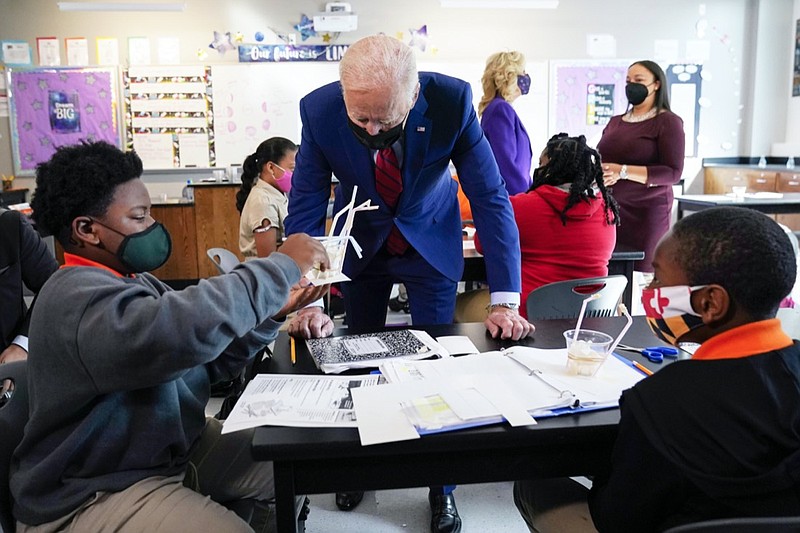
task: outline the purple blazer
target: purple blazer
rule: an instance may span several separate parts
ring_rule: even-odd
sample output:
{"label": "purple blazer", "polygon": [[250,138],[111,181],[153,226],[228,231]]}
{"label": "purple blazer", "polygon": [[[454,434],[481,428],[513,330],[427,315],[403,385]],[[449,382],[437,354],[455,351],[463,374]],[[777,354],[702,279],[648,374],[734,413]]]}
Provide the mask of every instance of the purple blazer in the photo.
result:
{"label": "purple blazer", "polygon": [[512,195],[527,191],[532,183],[531,171],[532,153],[530,140],[526,130],[512,106],[501,97],[497,96],[488,105],[481,116],[481,126],[489,142],[502,176],[505,180],[508,193]]}

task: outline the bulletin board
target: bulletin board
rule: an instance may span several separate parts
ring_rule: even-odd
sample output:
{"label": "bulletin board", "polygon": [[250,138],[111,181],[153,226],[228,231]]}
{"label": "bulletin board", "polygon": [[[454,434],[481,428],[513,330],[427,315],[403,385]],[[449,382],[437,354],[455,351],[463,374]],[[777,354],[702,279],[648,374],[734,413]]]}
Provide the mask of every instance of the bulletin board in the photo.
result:
{"label": "bulletin board", "polygon": [[215,155],[213,117],[213,103],[211,92],[210,66],[137,66],[123,71],[123,81],[125,108],[126,149],[135,149],[146,169],[164,169],[186,167],[207,167],[215,165]]}
{"label": "bulletin board", "polygon": [[550,65],[550,109],[549,130],[553,133],[565,132],[572,136],[585,135],[588,144],[596,146],[606,125],[612,116],[623,113],[627,105],[625,90],[627,69],[633,60],[610,60],[608,61],[552,61]]}
{"label": "bulletin board", "polygon": [[12,150],[15,172],[19,175],[32,175],[39,163],[49,160],[58,147],[77,143],[82,140],[105,141],[120,147],[117,98],[118,94],[116,68],[72,68],[8,69],[7,80],[11,124]]}

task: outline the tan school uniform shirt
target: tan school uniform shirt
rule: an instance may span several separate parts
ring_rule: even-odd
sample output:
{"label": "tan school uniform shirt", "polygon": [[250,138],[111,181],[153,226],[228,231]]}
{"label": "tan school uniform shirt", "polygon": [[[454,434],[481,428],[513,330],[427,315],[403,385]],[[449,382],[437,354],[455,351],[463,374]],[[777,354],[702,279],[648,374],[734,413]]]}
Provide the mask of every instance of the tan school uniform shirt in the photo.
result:
{"label": "tan school uniform shirt", "polygon": [[273,227],[277,228],[277,237],[279,244],[285,235],[284,220],[288,212],[288,199],[286,195],[276,188],[260,179],[258,179],[249,194],[242,211],[240,219],[239,242],[240,251],[244,255],[245,259],[257,257],[256,245],[253,231],[260,226],[266,218]]}

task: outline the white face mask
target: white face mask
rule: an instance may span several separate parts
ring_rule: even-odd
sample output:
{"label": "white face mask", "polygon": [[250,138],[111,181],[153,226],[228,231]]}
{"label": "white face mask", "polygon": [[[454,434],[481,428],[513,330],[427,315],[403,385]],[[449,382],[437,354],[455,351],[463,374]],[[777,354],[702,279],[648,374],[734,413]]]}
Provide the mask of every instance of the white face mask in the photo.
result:
{"label": "white face mask", "polygon": [[642,292],[642,301],[648,324],[655,335],[662,340],[671,344],[675,345],[682,336],[704,324],[699,314],[694,311],[691,304],[691,294],[696,290],[706,287],[708,285],[691,286],[683,285],[655,288],[645,288]]}

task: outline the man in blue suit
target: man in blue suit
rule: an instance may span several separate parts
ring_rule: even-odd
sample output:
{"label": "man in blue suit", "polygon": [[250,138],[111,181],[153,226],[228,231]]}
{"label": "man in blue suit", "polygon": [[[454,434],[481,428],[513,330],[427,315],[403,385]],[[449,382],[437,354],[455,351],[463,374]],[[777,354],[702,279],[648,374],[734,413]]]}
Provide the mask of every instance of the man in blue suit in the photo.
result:
{"label": "man in blue suit", "polygon": [[[356,213],[351,233],[363,250],[362,257],[348,252],[343,269],[352,281],[342,284],[348,325],[364,331],[384,327],[392,284],[403,282],[407,290],[413,324],[441,324],[453,321],[457,286],[463,271],[461,224],[456,181],[451,178],[449,163],[454,162],[463,189],[471,203],[474,220],[484,245],[491,302],[485,324],[492,336],[517,340],[532,333],[534,327],[519,316],[520,270],[519,236],[505,187],[489,145],[482,132],[473,107],[471,87],[463,81],[434,73],[417,73],[413,50],[393,37],[371,36],[352,44],[340,63],[340,81],[321,87],[303,98],[300,107],[303,129],[285,223],[286,233],[306,232],[313,235],[323,235],[332,174],[338,178],[334,213],[349,202],[357,185],[356,206],[368,199],[380,209]],[[450,490],[431,490],[432,531],[458,532],[462,525]],[[392,164],[398,166],[402,189],[393,206],[375,176],[387,148],[391,148]],[[319,336],[327,319],[320,308],[307,308],[300,312],[288,329],[292,335]],[[337,504],[346,509],[352,506],[338,496]]]}

